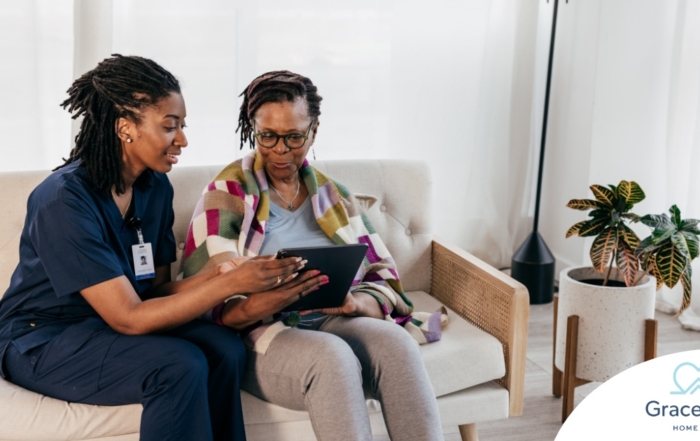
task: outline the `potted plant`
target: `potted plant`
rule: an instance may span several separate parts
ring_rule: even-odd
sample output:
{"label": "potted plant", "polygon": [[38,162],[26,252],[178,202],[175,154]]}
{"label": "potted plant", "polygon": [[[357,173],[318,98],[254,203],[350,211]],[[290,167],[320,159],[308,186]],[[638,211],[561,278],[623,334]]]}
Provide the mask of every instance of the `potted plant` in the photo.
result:
{"label": "potted plant", "polygon": [[683,295],[681,305],[677,316],[690,306],[692,291],[692,260],[698,257],[700,245],[698,224],[700,220],[694,219],[682,219],[680,209],[674,204],[669,210],[670,217],[664,213],[660,215],[646,215],[639,220],[653,229],[651,235],[640,242],[636,250],[636,255],[644,272],[651,274],[656,278],[656,290],[660,289],[663,284],[672,289],[680,281],[683,288]]}
{"label": "potted plant", "polygon": [[[640,242],[638,236],[625,224],[625,220],[637,221],[641,218],[635,214],[629,212],[635,204],[640,202],[645,198],[645,194],[636,182],[621,181],[617,187],[610,185],[610,189],[595,184],[589,187],[597,199],[571,200],[566,206],[579,210],[592,210],[589,214],[591,219],[579,222],[571,227],[566,234],[567,238],[577,234],[582,237],[597,236],[592,245],[590,255],[594,268],[601,273],[607,268],[607,273],[601,284],[607,287],[613,263],[617,263],[617,267],[623,277],[626,286],[633,286],[638,272],[639,264],[635,251]],[[588,283],[597,283],[594,279]]]}
{"label": "potted plant", "polygon": [[[554,392],[556,396],[564,390],[565,412],[571,412],[573,388],[588,381],[602,382],[645,359],[645,344],[655,345],[655,336],[647,340],[646,321],[654,316],[656,290],[664,284],[671,288],[680,281],[683,287],[683,299],[678,315],[690,305],[692,268],[691,261],[698,256],[700,247],[698,219],[682,219],[680,211],[675,204],[669,210],[671,217],[665,214],[638,216],[630,211],[646,197],[638,184],[632,181],[621,181],[618,186],[591,186],[595,199],[573,199],[566,206],[588,212],[589,219],[577,223],[567,230],[566,236],[594,237],[590,252],[592,266],[566,268],[560,275],[555,341],[554,382],[567,378],[561,388],[555,387]],[[565,372],[567,356],[567,317],[578,315],[577,337],[571,339],[575,345],[570,348],[573,372]],[[641,222],[654,230],[642,241],[625,222]]]}
{"label": "potted plant", "polygon": [[[583,266],[564,269],[560,274],[557,327],[556,331],[555,366],[564,372],[567,318],[572,315],[579,315],[576,377],[590,381],[605,381],[620,372],[644,360],[644,346],[645,320],[654,318],[655,280],[644,271],[639,277],[640,259],[636,251],[642,242],[626,223],[643,219],[630,211],[646,197],[639,185],[632,181],[621,181],[618,185],[606,187],[594,184],[590,188],[596,199],[573,199],[566,206],[579,210],[588,211],[589,218],[574,225],[567,231],[566,236],[595,237],[590,252],[592,266]],[[648,259],[646,269],[654,270],[648,264]]]}

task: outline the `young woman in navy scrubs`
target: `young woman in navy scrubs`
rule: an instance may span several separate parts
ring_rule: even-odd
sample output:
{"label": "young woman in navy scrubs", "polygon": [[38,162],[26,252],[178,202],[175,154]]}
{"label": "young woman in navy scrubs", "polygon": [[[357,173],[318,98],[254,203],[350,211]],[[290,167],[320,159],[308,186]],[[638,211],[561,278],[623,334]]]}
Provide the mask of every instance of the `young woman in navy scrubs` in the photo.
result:
{"label": "young woman in navy scrubs", "polygon": [[240,379],[245,363],[245,349],[239,338],[227,328],[195,319],[232,295],[268,290],[272,296],[295,298],[320,286],[321,278],[298,272],[304,265],[295,258],[276,260],[258,257],[240,264],[225,262],[186,280],[171,282],[170,265],[176,258],[173,232],[173,190],[165,174],[173,167],[187,142],[184,132],[186,112],[178,81],[162,67],[149,59],[114,55],[75,81],[63,106],[84,120],[69,159],[31,193],[20,245],[20,261],[0,305],[0,375],[21,387],[67,401],[102,405],[143,404],[140,440],[245,440],[239,392]]}

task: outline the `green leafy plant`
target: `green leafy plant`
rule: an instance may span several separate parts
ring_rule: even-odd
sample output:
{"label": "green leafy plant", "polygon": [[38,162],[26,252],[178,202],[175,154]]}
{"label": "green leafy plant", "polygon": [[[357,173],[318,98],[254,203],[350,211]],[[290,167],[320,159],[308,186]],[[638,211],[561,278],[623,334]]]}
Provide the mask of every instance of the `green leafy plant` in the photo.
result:
{"label": "green leafy plant", "polygon": [[680,209],[674,204],[669,210],[670,217],[664,213],[659,215],[647,215],[641,218],[640,222],[654,229],[650,236],[641,241],[636,251],[637,256],[644,273],[652,274],[657,279],[657,290],[664,284],[671,289],[680,281],[683,287],[683,298],[679,313],[685,310],[690,305],[692,290],[692,268],[691,261],[698,256],[700,245],[698,224],[700,220],[694,219],[682,219]]}
{"label": "green leafy plant", "polygon": [[[577,223],[566,232],[566,238],[576,235],[583,237],[596,236],[591,247],[590,255],[594,268],[602,273],[607,269],[607,273],[603,282],[603,287],[607,285],[611,269],[615,263],[624,280],[626,286],[635,286],[644,274],[652,274],[657,280],[657,291],[663,284],[673,289],[680,280],[683,287],[683,299],[678,315],[690,306],[692,290],[692,261],[700,254],[700,219],[682,219],[680,210],[675,204],[669,209],[670,217],[665,214],[651,214],[641,217],[629,211],[646,197],[638,183],[631,181],[621,181],[617,187],[612,185],[608,187],[593,184],[590,188],[596,199],[573,199],[566,205],[571,208],[584,211],[591,210],[588,215],[591,218]],[[650,236],[642,240],[624,223],[627,222],[641,222],[653,229]]]}
{"label": "green leafy plant", "polygon": [[602,273],[608,268],[603,284],[606,285],[614,262],[618,268],[627,286],[632,286],[639,269],[639,261],[634,251],[640,243],[638,236],[625,224],[625,220],[634,222],[639,221],[640,217],[630,211],[634,205],[644,199],[645,195],[641,188],[636,182],[622,180],[617,187],[612,185],[606,187],[594,184],[590,188],[596,199],[574,199],[568,202],[567,207],[584,211],[591,210],[588,215],[590,219],[576,223],[566,233],[566,238],[576,235],[583,237],[595,236],[590,252],[591,260],[595,269]]}

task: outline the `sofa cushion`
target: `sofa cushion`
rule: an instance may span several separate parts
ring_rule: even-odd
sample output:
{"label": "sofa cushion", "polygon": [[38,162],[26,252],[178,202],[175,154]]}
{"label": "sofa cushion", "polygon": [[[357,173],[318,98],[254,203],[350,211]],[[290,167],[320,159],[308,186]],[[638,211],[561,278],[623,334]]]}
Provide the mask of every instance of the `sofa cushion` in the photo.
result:
{"label": "sofa cushion", "polygon": [[19,440],[35,441],[41,439],[60,441],[96,439],[139,433],[142,407],[138,404],[119,406],[96,406],[62,401],[29,391],[6,381],[0,378],[0,440],[21,441]]}
{"label": "sofa cushion", "polygon": [[[505,375],[505,362],[502,344],[493,336],[479,329],[459,316],[453,311],[448,309],[449,324],[443,330],[442,337],[440,341],[420,346],[427,371],[437,397],[441,396],[492,380],[499,379]],[[442,305],[438,300],[421,290],[407,293],[414,305],[414,310],[430,312],[438,310]]]}
{"label": "sofa cushion", "polygon": [[[26,390],[0,379],[0,440],[33,440],[45,438],[55,440],[82,440],[138,433],[142,408],[139,404],[124,406],[95,406],[61,401]],[[427,371],[437,397],[443,396],[503,377],[505,369],[502,347],[497,339],[472,325],[448,309],[449,324],[443,331],[442,339],[438,342],[420,346]],[[296,411],[267,403],[244,392],[242,398],[246,424],[301,421],[308,419],[308,412]],[[407,293],[418,311],[436,311],[442,304],[422,290]],[[374,400],[367,400],[370,413],[380,412],[380,405]]]}

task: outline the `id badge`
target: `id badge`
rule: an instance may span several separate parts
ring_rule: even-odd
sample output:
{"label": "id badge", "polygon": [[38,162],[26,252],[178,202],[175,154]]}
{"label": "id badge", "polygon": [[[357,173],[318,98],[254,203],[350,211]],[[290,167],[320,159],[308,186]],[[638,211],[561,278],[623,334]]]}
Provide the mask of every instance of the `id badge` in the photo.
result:
{"label": "id badge", "polygon": [[132,245],[132,250],[134,266],[134,271],[136,280],[141,280],[155,278],[155,274],[151,243],[143,243],[143,244]]}

